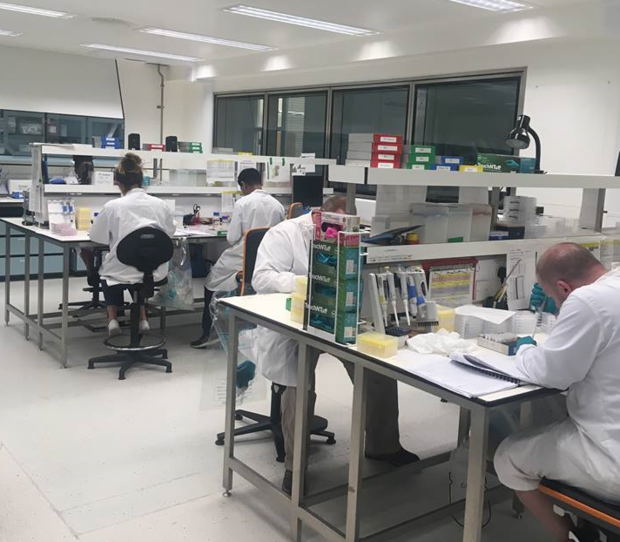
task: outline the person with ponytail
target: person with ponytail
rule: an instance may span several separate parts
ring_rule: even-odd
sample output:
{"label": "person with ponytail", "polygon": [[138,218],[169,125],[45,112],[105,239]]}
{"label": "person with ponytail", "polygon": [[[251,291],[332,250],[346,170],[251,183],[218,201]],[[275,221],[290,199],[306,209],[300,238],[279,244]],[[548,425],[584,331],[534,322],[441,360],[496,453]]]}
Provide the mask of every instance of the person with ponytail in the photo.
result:
{"label": "person with ponytail", "polygon": [[[166,203],[161,199],[148,195],[142,187],[144,178],[141,158],[134,153],[127,153],[116,167],[114,173],[114,184],[120,188],[121,197],[106,203],[94,222],[90,234],[91,240],[97,243],[108,245],[110,249],[101,267],[100,272],[109,321],[108,330],[110,337],[122,333],[117,317],[118,308],[123,306],[123,294],[129,285],[138,283],[143,279],[142,275],[136,268],[122,264],[118,259],[116,249],[121,240],[130,233],[145,227],[152,227],[160,229],[172,237],[177,229],[172,212]],[[168,265],[164,264],[155,271],[154,278],[156,282],[164,279],[168,272]],[[149,331],[149,325],[143,308],[139,330],[144,333]]]}

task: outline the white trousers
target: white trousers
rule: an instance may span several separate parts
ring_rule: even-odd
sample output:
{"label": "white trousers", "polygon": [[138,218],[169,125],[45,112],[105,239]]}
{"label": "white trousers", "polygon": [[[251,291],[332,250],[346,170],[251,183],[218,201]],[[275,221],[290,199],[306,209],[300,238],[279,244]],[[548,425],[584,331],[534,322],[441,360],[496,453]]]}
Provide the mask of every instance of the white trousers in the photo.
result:
{"label": "white trousers", "polygon": [[597,498],[614,503],[620,502],[620,458],[613,459],[580,432],[572,420],[567,419],[563,421],[508,437],[499,447],[495,456],[495,469],[502,484],[516,491],[529,491],[537,489],[542,478],[558,481],[582,490]]}

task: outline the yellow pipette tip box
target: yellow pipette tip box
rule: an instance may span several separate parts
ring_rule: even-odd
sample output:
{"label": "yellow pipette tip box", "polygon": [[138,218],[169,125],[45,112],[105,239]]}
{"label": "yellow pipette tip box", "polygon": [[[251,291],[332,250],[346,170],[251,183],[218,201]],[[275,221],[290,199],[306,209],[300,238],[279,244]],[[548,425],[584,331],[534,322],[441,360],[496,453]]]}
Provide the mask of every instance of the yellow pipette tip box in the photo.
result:
{"label": "yellow pipette tip box", "polygon": [[375,332],[368,332],[358,336],[357,343],[357,348],[358,352],[381,358],[388,358],[396,355],[398,348],[398,338]]}

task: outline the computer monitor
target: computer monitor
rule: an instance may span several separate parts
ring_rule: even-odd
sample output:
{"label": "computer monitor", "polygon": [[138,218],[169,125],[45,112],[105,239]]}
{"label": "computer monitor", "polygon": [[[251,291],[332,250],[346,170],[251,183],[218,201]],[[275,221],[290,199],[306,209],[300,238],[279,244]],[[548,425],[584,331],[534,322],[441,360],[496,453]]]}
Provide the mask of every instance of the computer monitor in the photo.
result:
{"label": "computer monitor", "polygon": [[323,204],[323,197],[324,179],[322,175],[306,175],[304,176],[293,176],[292,201],[294,203],[301,203],[304,208],[319,207]]}

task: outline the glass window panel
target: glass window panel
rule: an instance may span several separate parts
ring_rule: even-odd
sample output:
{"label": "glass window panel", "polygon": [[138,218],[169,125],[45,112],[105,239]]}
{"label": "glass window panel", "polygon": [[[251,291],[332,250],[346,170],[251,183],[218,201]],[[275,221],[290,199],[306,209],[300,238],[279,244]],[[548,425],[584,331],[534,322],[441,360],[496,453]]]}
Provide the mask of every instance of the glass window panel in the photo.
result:
{"label": "glass window panel", "polygon": [[231,149],[235,152],[250,152],[256,154],[262,154],[262,139],[264,98],[260,96],[245,96],[243,97],[220,97],[216,99],[216,106],[214,147]]}
{"label": "glass window panel", "polygon": [[11,156],[28,156],[31,154],[30,143],[41,143],[45,142],[45,132],[44,128],[45,120],[45,114],[19,111],[11,111],[3,110],[2,128],[0,128],[0,154]]}
{"label": "glass window panel", "polygon": [[46,142],[58,144],[83,144],[90,143],[86,138],[86,126],[87,122],[86,117],[68,115],[48,114],[46,117]]}
{"label": "glass window panel", "polygon": [[92,144],[92,137],[100,137],[119,138],[124,141],[125,129],[123,119],[89,117],[87,124],[87,136],[86,143]]}
{"label": "glass window panel", "polygon": [[477,163],[477,153],[489,153],[512,154],[512,149],[505,144],[506,137],[515,124],[518,106],[520,78],[511,78],[429,84],[416,86],[416,109],[414,143],[436,144],[438,155],[462,156],[472,163]]}
{"label": "glass window panel", "polygon": [[405,136],[406,129],[409,86],[405,87],[388,87],[345,90],[337,90],[333,92],[333,110],[330,157],[337,159],[339,163],[344,164],[348,147],[348,134],[353,133],[387,133]]}
{"label": "glass window panel", "polygon": [[321,158],[325,156],[326,111],[327,103],[327,92],[320,93],[285,95],[270,95],[269,100],[267,142],[267,154],[277,156],[298,156],[302,153],[315,153],[316,157]]}

